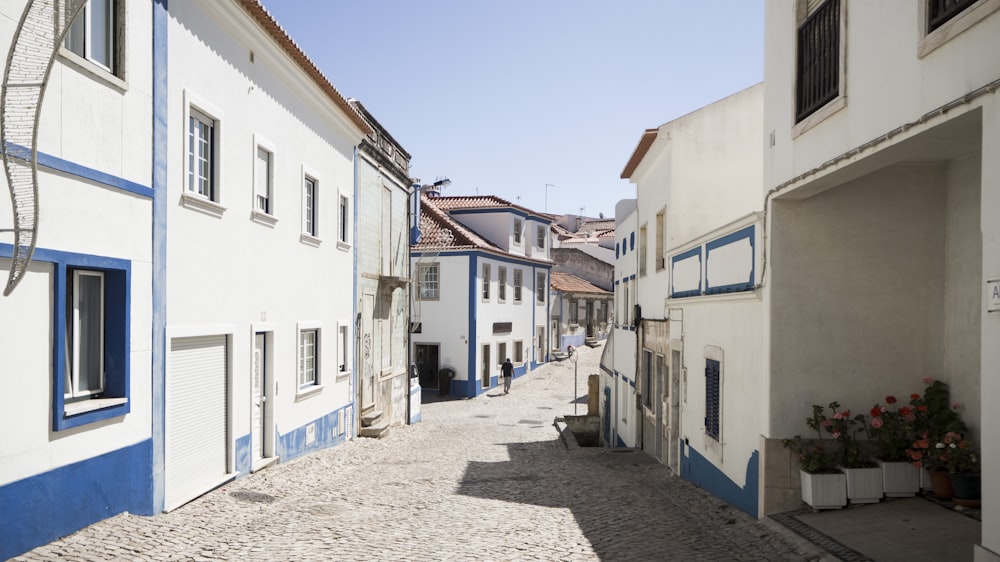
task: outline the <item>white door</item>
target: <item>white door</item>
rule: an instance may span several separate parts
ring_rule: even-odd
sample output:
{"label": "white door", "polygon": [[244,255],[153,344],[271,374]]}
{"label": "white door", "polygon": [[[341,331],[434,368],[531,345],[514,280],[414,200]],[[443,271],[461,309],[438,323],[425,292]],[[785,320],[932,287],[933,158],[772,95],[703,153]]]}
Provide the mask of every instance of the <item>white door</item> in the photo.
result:
{"label": "white door", "polygon": [[177,338],[171,341],[170,368],[166,378],[165,403],[165,509],[173,509],[210,490],[225,481],[228,472],[229,446],[227,370],[228,360],[227,339],[225,335],[203,337]]}
{"label": "white door", "polygon": [[264,458],[264,420],[266,372],[265,337],[265,333],[255,333],[252,372],[251,421],[252,449],[252,465]]}

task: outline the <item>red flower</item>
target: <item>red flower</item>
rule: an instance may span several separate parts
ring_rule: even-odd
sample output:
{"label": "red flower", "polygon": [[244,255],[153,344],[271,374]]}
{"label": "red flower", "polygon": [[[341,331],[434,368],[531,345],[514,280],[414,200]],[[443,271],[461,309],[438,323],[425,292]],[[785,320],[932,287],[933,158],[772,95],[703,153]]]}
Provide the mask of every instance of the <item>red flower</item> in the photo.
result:
{"label": "red flower", "polygon": [[893,404],[897,402],[897,400],[895,397],[890,395],[891,396],[886,396],[885,400],[887,404]]}
{"label": "red flower", "polygon": [[926,405],[919,405],[917,408],[918,410],[922,412],[926,412],[928,409]]}
{"label": "red flower", "polygon": [[911,400],[919,400],[921,397],[921,395],[915,393],[910,395]]}
{"label": "red flower", "polygon": [[882,412],[881,408],[877,405],[871,409],[870,414],[873,418],[879,417],[880,416]]}
{"label": "red flower", "polygon": [[904,407],[899,408],[898,412],[900,415],[905,417],[911,413],[911,408],[906,406],[902,406]]}

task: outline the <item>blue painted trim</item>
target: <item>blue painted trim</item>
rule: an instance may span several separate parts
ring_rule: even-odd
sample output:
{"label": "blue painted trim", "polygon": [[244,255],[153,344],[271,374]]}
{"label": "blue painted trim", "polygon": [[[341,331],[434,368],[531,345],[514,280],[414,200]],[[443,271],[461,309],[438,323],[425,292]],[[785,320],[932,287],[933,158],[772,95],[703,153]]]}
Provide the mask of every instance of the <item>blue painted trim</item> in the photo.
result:
{"label": "blue painted trim", "polygon": [[168,25],[169,21],[168,0],[154,0],[152,7],[152,71],[153,75],[152,94],[152,156],[153,222],[152,245],[152,314],[151,386],[153,512],[160,512],[164,509],[165,495],[165,381],[167,300],[166,296],[168,181],[167,165],[168,161]]}
{"label": "blue painted trim", "polygon": [[749,279],[745,282],[726,285],[716,287],[712,287],[708,277],[710,272],[706,267],[705,278],[705,294],[712,294],[727,293],[741,291],[748,291],[753,289],[755,276],[755,225],[751,225],[745,228],[710,242],[705,245],[705,256],[706,264],[712,251],[725,246],[745,239],[749,239],[751,250],[751,265]]}
{"label": "blue painted trim", "polygon": [[[147,198],[154,197],[154,189],[143,185],[114,175],[45,153],[37,152],[37,165],[70,175],[122,191],[135,194]],[[8,152],[30,159],[30,148],[13,143],[8,143]]]}
{"label": "blue painted trim", "polygon": [[635,233],[634,231],[630,233],[630,239],[629,248],[632,252],[633,251],[635,250]]}
{"label": "blue painted trim", "polygon": [[533,260],[529,258],[519,259],[515,256],[504,256],[479,250],[465,250],[467,251],[447,252],[425,252],[415,251],[410,254],[411,258],[418,258],[427,255],[431,256],[464,257],[474,257],[493,260],[498,262],[515,265],[520,265],[526,267],[534,267],[545,268],[548,272],[555,264],[548,264]]}
{"label": "blue painted trim", "polygon": [[636,278],[636,274],[632,274],[632,275],[628,277],[629,282],[630,281],[634,281]]}
{"label": "blue painted trim", "polygon": [[745,512],[754,518],[758,516],[759,494],[758,484],[759,472],[759,452],[755,450],[748,459],[746,471],[745,486],[740,487],[731,480],[718,468],[691,446],[682,446],[681,471],[682,477]]}
{"label": "blue painted trim", "polygon": [[150,439],[21,480],[0,487],[0,560],[5,560],[74,532],[96,522],[123,512],[152,516],[152,485],[149,468],[153,445]]}
{"label": "blue painted trim", "polygon": [[[348,410],[351,406],[345,406],[283,434],[278,433],[276,440],[277,453],[283,462],[290,460],[297,457],[343,443],[347,436],[343,434],[342,429],[338,425],[340,411],[344,411],[345,419],[349,414]],[[315,441],[310,444],[306,445],[306,427],[315,423]]]}
{"label": "blue painted trim", "polygon": [[[131,304],[131,264],[129,260],[40,248],[36,248],[33,254],[34,261],[52,263],[52,346],[50,350],[52,361],[51,412],[52,430],[56,432],[125,415],[130,412]],[[105,294],[105,397],[126,398],[125,403],[65,417],[66,340],[67,312],[67,285],[72,269],[86,269],[104,272]],[[0,257],[10,258],[13,254],[13,245],[0,243]]]}
{"label": "blue painted trim", "polygon": [[[671,257],[671,284],[670,288],[671,292],[671,298],[679,298],[684,297],[697,296],[701,294],[702,283],[701,262],[701,248],[700,246]],[[679,291],[674,291],[674,282],[673,267],[679,262],[697,256],[699,264],[699,277],[698,286],[697,290]]]}
{"label": "blue painted trim", "polygon": [[[463,396],[472,397],[478,395],[481,390],[480,378],[477,367],[479,354],[481,350],[476,338],[477,332],[477,273],[479,256],[470,256],[468,263],[469,270],[468,275],[469,279],[468,288],[468,342],[468,374]],[[455,389],[455,379],[451,381],[453,392]]]}
{"label": "blue painted trim", "polygon": [[235,441],[234,453],[235,463],[235,470],[242,476],[250,474],[252,469],[252,457],[251,453],[252,441],[252,434],[248,434],[238,437]]}
{"label": "blue painted trim", "polygon": [[154,198],[154,189],[104,172],[77,164],[57,157],[39,152],[37,161],[39,165],[101,184],[116,189],[148,198]]}

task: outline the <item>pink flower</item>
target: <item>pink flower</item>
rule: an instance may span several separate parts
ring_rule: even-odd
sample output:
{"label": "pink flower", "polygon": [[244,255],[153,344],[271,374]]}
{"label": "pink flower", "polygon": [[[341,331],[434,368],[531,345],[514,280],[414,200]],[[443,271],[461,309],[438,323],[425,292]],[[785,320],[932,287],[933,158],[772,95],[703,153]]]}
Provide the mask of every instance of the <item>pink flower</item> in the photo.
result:
{"label": "pink flower", "polygon": [[844,418],[841,412],[835,412],[834,416],[832,417],[837,420]]}
{"label": "pink flower", "polygon": [[958,402],[954,402],[951,404],[951,408],[954,410],[959,410],[961,406],[960,405]]}
{"label": "pink flower", "polygon": [[839,439],[839,438],[841,435],[842,434],[838,431],[834,431],[833,433],[832,431],[832,437],[835,439]]}
{"label": "pink flower", "polygon": [[824,419],[821,425],[825,428],[828,428],[832,426],[832,421],[829,419]]}
{"label": "pink flower", "polygon": [[934,382],[934,378],[927,376],[929,377],[926,377],[922,378],[922,382],[926,385],[930,385]]}
{"label": "pink flower", "polygon": [[871,426],[876,429],[882,428],[883,424],[883,420],[879,417],[874,417],[871,421]]}

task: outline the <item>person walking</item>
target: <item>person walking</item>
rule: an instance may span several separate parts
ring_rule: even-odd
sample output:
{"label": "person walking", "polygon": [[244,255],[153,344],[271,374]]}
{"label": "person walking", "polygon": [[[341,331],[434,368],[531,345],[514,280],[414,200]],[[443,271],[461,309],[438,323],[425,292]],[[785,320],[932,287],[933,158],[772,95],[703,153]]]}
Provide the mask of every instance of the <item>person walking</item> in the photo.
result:
{"label": "person walking", "polygon": [[510,389],[513,376],[513,366],[509,357],[504,362],[501,367],[501,373],[503,378],[504,388],[504,394],[508,394]]}

